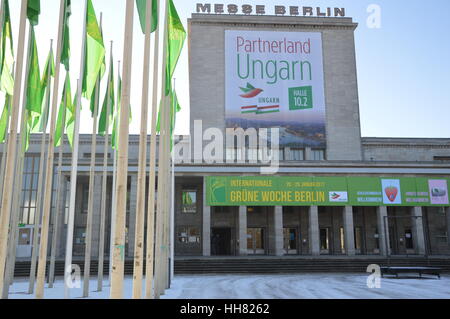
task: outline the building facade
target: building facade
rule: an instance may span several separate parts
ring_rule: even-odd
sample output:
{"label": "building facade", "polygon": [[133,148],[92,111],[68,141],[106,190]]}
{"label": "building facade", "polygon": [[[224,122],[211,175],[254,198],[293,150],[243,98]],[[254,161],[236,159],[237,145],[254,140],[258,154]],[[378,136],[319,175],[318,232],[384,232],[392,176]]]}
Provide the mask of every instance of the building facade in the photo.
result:
{"label": "building facade", "polygon": [[[176,137],[175,157],[174,220],[174,241],[175,256],[206,256],[296,255],[301,256],[338,255],[345,256],[364,255],[450,255],[450,206],[447,186],[450,181],[450,139],[361,138],[354,32],[358,25],[350,18],[327,18],[194,14],[188,21],[191,115],[191,135]],[[308,135],[296,132],[292,125],[281,133],[281,139],[294,135],[298,139],[311,139],[308,143],[282,143],[276,148],[278,171],[268,176],[261,173],[261,167],[266,167],[259,150],[251,148],[247,139],[241,147],[225,145],[210,158],[203,156],[213,138],[225,140],[229,135],[229,65],[226,57],[230,49],[229,38],[237,32],[282,35],[305,34],[311,38],[302,43],[304,52],[311,50],[316,36],[320,44],[320,77],[323,88],[323,131]],[[18,257],[31,257],[32,229],[35,213],[40,144],[41,136],[33,136],[26,160],[24,184],[20,208],[21,222]],[[87,210],[87,197],[89,184],[90,136],[84,135],[80,137],[79,176],[76,194],[76,211],[74,239],[74,255],[83,257]],[[133,258],[135,225],[138,148],[138,136],[130,136],[126,250],[127,257]],[[53,212],[62,212],[61,222],[50,229],[60,228],[57,255],[63,258],[67,220],[71,151],[65,143],[62,170],[65,182],[60,187],[64,199],[60,207],[56,207],[56,196],[53,196]],[[103,149],[103,138],[98,138],[95,198],[100,199]],[[100,217],[100,200],[94,203],[93,258],[98,256]],[[217,200],[213,181],[227,183],[222,200]],[[112,195],[112,151],[109,156],[108,204]],[[278,54],[283,43],[270,42],[265,49]],[[243,88],[249,80],[240,74],[243,83],[238,83],[244,93],[256,88],[251,85]],[[253,60],[253,73],[257,72],[265,66]],[[265,41],[252,40],[249,45],[264,47]],[[267,193],[256,186],[252,187],[250,183],[265,183]],[[106,230],[110,229],[111,208],[109,203]],[[357,182],[375,183],[366,189]],[[108,232],[105,253],[109,254],[109,236]],[[264,102],[277,103],[276,98],[269,97]],[[290,190],[276,189],[275,185],[284,185]],[[269,106],[257,106],[256,114]],[[270,75],[268,67],[276,64],[265,64],[266,75]],[[398,186],[396,191],[392,185],[385,185],[386,180]],[[278,77],[289,77],[279,69]],[[270,200],[271,193],[281,197]],[[312,66],[303,61],[297,65]],[[315,101],[321,93],[314,92]],[[256,197],[268,195],[266,200]],[[274,89],[268,85],[266,91]]]}

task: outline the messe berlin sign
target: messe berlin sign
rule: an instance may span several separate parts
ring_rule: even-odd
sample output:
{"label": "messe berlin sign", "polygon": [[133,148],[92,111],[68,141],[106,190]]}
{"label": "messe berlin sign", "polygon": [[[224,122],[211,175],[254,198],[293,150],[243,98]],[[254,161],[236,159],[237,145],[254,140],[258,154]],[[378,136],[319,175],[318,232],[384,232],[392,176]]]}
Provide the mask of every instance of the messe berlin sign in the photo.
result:
{"label": "messe berlin sign", "polygon": [[450,182],[449,178],[378,177],[250,177],[207,177],[207,202],[209,206],[341,206],[449,206],[448,186]]}
{"label": "messe berlin sign", "polygon": [[244,5],[228,4],[197,3],[196,8],[196,13],[217,14],[228,14],[233,15],[237,14],[252,15],[263,15],[270,14],[275,15],[304,16],[329,17],[345,17],[346,15],[345,8],[337,7],[332,8],[328,7],[324,8],[316,6],[315,7],[307,6],[292,6],[276,5],[272,6],[243,4]]}

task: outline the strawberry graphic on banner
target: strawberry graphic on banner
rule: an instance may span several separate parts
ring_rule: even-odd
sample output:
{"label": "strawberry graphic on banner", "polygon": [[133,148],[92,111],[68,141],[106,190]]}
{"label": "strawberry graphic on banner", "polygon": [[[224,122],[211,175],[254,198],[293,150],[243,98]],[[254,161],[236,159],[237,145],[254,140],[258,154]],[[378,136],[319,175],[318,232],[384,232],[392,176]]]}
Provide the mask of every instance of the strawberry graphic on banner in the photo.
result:
{"label": "strawberry graphic on banner", "polygon": [[382,182],[383,194],[383,203],[386,204],[402,204],[401,191],[400,184],[400,180],[396,179],[392,179],[388,180],[383,178]]}

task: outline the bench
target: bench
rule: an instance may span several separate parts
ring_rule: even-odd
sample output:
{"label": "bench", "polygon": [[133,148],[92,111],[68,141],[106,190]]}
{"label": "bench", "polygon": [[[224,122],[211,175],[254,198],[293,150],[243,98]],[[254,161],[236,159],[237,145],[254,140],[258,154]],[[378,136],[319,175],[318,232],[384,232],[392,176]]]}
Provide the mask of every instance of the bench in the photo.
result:
{"label": "bench", "polygon": [[423,274],[424,275],[432,275],[437,276],[440,280],[440,275],[442,270],[441,268],[431,267],[381,267],[381,275],[383,279],[385,274],[386,275],[394,275],[398,278],[400,273],[404,273],[411,274],[411,273],[418,274],[421,279]]}

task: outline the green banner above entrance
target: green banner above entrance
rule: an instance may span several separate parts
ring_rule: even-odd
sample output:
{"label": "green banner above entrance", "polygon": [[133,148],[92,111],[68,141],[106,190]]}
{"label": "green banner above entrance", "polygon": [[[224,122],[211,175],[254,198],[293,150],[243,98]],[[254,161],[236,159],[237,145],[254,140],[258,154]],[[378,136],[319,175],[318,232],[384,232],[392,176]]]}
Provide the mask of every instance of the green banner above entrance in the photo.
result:
{"label": "green banner above entrance", "polygon": [[212,206],[348,206],[449,206],[448,186],[450,179],[446,178],[382,177],[265,177],[261,176],[253,177],[207,177],[207,205]]}

